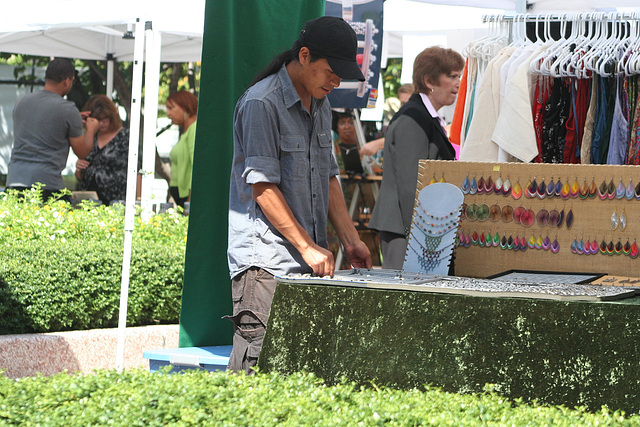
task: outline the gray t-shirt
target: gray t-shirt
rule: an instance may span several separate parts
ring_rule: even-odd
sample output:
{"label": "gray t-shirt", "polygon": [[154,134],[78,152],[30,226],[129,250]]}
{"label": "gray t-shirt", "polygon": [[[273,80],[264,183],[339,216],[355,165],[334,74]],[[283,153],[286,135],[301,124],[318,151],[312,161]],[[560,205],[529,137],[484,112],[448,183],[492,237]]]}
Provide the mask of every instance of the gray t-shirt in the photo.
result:
{"label": "gray t-shirt", "polygon": [[231,278],[253,266],[260,267],[275,275],[291,273],[304,273],[312,271],[292,244],[284,238],[268,220],[252,196],[251,184],[264,182],[277,184],[293,214],[298,222],[319,246],[327,247],[326,227],[329,203],[329,179],[340,172],[332,154],[331,111],[327,99],[313,99],[311,114],[305,109],[284,65],[278,73],[268,77],[249,88],[237,103],[234,118],[234,153],[230,184],[228,260]]}
{"label": "gray t-shirt", "polygon": [[18,100],[13,111],[14,141],[11,157],[8,167],[6,186],[28,187],[37,182],[45,184],[45,190],[58,190],[65,187],[61,174],[65,167],[70,147],[69,138],[81,136],[83,132],[82,120],[79,112],[74,103],[66,100],[57,94],[46,90],[42,90],[25,96]]}

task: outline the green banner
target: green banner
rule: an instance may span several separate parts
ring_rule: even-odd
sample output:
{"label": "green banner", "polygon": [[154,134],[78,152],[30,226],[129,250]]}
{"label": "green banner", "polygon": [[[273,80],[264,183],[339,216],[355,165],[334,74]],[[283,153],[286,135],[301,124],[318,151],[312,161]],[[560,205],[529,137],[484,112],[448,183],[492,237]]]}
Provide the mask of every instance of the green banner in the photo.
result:
{"label": "green banner", "polygon": [[203,42],[202,65],[187,248],[186,254],[179,341],[179,347],[223,345],[231,344],[233,331],[231,322],[220,318],[232,313],[230,282],[227,260],[228,192],[233,149],[233,113],[236,102],[258,72],[267,66],[276,55],[291,47],[306,21],[324,15],[324,0],[291,1],[287,0],[207,0],[205,10],[205,24]]}

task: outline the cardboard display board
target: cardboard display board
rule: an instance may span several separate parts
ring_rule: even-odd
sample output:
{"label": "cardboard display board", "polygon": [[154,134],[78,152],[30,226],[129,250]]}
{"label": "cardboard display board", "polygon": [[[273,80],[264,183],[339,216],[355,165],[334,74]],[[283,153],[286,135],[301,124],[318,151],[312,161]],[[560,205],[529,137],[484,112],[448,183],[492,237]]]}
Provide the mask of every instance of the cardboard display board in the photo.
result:
{"label": "cardboard display board", "polygon": [[[490,178],[494,183],[500,177],[504,182],[508,177],[513,189],[518,181],[522,189],[522,196],[517,200],[510,191],[507,195],[497,194],[493,191],[465,195],[465,204],[494,206],[530,209],[536,214],[542,210],[564,212],[562,226],[541,225],[536,222],[527,227],[514,221],[505,222],[500,216],[494,221],[488,218],[483,221],[462,219],[458,233],[483,235],[486,239],[490,235],[529,241],[531,237],[539,241],[547,237],[551,243],[556,239],[559,247],[557,252],[528,247],[524,250],[504,249],[498,244],[458,246],[455,252],[455,274],[459,276],[486,277],[510,270],[575,271],[632,277],[640,277],[640,257],[635,258],[621,250],[625,245],[640,244],[640,224],[636,221],[640,214],[640,201],[634,196],[630,201],[620,194],[602,199],[597,193],[592,197],[574,194],[564,198],[560,196],[527,197],[526,186],[535,179],[537,184],[561,181],[571,186],[576,181],[581,189],[586,185],[591,188],[592,181],[599,190],[603,182],[616,188],[621,183],[625,188],[631,183],[635,189],[640,181],[640,175],[636,166],[549,164],[467,162],[420,160],[417,192],[436,179],[462,187],[466,178],[486,181]],[[571,244],[593,242],[595,238],[598,248],[595,254],[575,253]],[[626,227],[612,229],[612,216],[616,211],[618,218],[624,212],[626,219]],[[611,254],[602,253],[599,248],[603,241],[609,246]],[[570,210],[573,216],[571,227],[567,229],[567,220]]]}

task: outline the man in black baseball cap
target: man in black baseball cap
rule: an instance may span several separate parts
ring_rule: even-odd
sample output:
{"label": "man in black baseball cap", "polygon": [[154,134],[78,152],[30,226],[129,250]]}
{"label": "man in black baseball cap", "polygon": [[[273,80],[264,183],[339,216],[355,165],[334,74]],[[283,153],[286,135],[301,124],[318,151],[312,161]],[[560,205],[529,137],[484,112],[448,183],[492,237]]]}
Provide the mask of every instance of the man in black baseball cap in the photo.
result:
{"label": "man in black baseball cap", "polygon": [[347,260],[354,267],[371,268],[370,250],[361,240],[348,213],[337,176],[339,171],[333,152],[331,110],[326,95],[339,86],[342,79],[365,80],[356,62],[357,38],[349,24],[337,17],[322,17],[307,22],[292,48],[275,58],[237,102],[234,114],[234,151],[229,198],[229,227],[228,262],[232,281],[233,313],[229,318],[234,324],[235,330],[228,370],[253,372],[267,325],[271,303],[276,286],[275,276],[296,273],[312,273],[318,276],[333,276],[336,267],[333,255],[327,248],[327,214],[342,243]]}
{"label": "man in black baseball cap", "polygon": [[356,61],[357,51],[357,37],[350,25],[340,18],[325,16],[307,22],[304,29],[301,33],[301,37],[303,41],[303,45],[309,48],[313,54],[326,58],[333,71],[342,79],[365,81],[364,77]]}

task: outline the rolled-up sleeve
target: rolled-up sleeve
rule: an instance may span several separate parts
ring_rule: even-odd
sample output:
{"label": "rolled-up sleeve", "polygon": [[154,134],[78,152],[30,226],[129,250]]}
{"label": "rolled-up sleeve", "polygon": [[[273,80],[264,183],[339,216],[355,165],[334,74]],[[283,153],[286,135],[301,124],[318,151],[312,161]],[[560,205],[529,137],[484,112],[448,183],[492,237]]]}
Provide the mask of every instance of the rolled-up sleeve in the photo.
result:
{"label": "rolled-up sleeve", "polygon": [[280,183],[280,165],[278,160],[270,157],[260,156],[248,157],[245,162],[245,168],[242,176],[246,184],[253,184],[263,182],[278,184]]}
{"label": "rolled-up sleeve", "polygon": [[246,184],[265,182],[279,184],[281,179],[281,170],[279,158],[279,141],[280,137],[275,118],[274,107],[261,99],[253,99],[246,102],[240,112],[240,116],[251,117],[251,120],[241,120],[241,126],[243,150],[245,154],[244,168],[242,176]]}

